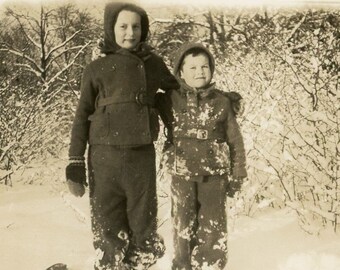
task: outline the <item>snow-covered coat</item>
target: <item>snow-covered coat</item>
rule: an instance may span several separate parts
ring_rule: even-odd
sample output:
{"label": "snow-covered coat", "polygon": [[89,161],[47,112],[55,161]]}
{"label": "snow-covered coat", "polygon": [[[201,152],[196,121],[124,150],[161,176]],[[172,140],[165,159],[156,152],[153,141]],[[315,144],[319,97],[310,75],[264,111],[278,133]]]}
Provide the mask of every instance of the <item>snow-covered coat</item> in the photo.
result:
{"label": "snow-covered coat", "polygon": [[245,165],[245,152],[243,140],[234,112],[232,108],[230,99],[223,94],[222,91],[215,88],[215,84],[211,84],[204,89],[197,90],[192,88],[179,78],[179,68],[185,52],[194,47],[199,47],[204,49],[210,58],[210,63],[211,71],[214,72],[214,64],[213,59],[209,51],[199,44],[189,44],[180,52],[175,63],[174,71],[181,84],[180,89],[169,92],[162,96],[158,97],[159,106],[162,110],[161,116],[169,131],[168,137],[172,144],[165,154],[171,173],[175,175],[192,177],[194,176],[220,175],[231,172],[234,178],[243,178],[247,176]]}
{"label": "snow-covered coat", "polygon": [[166,90],[178,87],[178,83],[172,75],[161,58],[155,54],[149,46],[144,43],[148,30],[148,22],[146,13],[142,10],[141,22],[142,26],[141,42],[136,51],[131,51],[119,47],[115,42],[113,30],[117,15],[126,5],[121,3],[112,3],[106,6],[104,18],[104,44],[101,51],[107,55],[93,61],[86,67],[83,73],[81,87],[81,94],[72,129],[71,142],[69,156],[83,156],[87,143],[91,145],[117,145],[128,146],[149,144],[156,140],[159,129],[157,111],[154,107],[154,98],[158,88]]}

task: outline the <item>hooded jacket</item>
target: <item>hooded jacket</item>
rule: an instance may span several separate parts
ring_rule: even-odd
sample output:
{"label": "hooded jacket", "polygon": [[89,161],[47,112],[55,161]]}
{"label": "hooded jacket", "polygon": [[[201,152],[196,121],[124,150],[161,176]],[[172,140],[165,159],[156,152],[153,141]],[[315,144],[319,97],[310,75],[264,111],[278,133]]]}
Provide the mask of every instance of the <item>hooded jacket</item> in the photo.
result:
{"label": "hooded jacket", "polygon": [[[179,87],[175,78],[170,72],[161,58],[152,52],[151,47],[144,43],[147,37],[149,28],[147,15],[144,10],[132,4],[120,3],[111,3],[106,5],[104,15],[104,43],[101,51],[107,55],[88,64],[83,73],[81,85],[81,93],[72,128],[71,141],[69,152],[69,156],[83,156],[88,142],[91,146],[97,144],[103,145],[132,146],[150,144],[157,139],[159,129],[158,114],[154,104],[154,98],[158,89],[168,90]],[[119,47],[114,38],[114,27],[119,11],[127,9],[138,13],[141,17],[141,43],[132,51]]]}
{"label": "hooded jacket", "polygon": [[168,137],[173,144],[165,154],[171,173],[178,176],[187,176],[199,179],[194,176],[220,175],[231,173],[234,178],[243,178],[247,176],[245,165],[245,153],[243,139],[229,98],[216,88],[214,83],[208,85],[203,89],[194,89],[185,83],[180,77],[180,71],[183,60],[187,52],[193,48],[198,48],[203,50],[208,55],[212,74],[213,74],[215,67],[214,59],[210,52],[205,47],[200,44],[194,43],[187,43],[181,47],[176,56],[174,64],[174,73],[181,85],[179,89],[169,92],[162,96],[158,97],[159,106],[162,108],[161,115],[163,121],[167,127],[169,132]]}

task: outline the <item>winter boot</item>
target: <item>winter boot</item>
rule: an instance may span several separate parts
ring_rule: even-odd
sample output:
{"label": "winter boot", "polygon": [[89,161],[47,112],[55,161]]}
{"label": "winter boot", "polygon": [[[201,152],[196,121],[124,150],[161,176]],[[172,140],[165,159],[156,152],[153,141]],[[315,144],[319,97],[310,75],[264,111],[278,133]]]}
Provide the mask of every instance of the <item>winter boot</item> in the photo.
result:
{"label": "winter boot", "polygon": [[46,270],[68,270],[67,265],[62,263],[58,263],[56,264],[55,264],[47,268]]}
{"label": "winter boot", "polygon": [[163,257],[165,250],[164,240],[160,236],[156,236],[152,241],[146,241],[145,246],[141,248],[134,247],[129,250],[127,256],[124,260],[125,261],[125,265],[129,267],[128,269],[135,270],[146,270],[156,263],[159,258]]}

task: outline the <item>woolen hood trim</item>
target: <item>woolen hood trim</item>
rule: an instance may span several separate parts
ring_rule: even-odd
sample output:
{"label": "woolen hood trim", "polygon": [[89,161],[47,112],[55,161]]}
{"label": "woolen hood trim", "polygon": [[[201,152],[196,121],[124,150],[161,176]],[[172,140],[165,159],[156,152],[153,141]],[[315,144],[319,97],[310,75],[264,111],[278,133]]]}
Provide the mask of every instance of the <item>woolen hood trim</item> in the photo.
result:
{"label": "woolen hood trim", "polygon": [[174,61],[174,65],[173,72],[177,79],[181,80],[180,75],[180,68],[183,61],[184,55],[186,52],[194,48],[202,49],[202,50],[206,52],[209,58],[211,70],[211,74],[213,75],[215,68],[215,63],[213,55],[211,53],[206,47],[199,43],[187,42],[189,43],[184,43],[179,49],[176,54],[176,57]]}

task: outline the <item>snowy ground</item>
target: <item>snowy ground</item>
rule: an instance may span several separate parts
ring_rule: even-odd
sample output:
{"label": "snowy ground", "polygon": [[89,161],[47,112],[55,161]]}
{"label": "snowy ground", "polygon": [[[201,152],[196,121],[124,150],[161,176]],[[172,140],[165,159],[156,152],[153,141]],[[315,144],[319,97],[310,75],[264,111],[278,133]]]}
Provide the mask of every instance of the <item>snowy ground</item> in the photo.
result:
{"label": "snowy ground", "polygon": [[[7,270],[43,270],[53,264],[60,262],[65,263],[73,270],[92,270],[93,253],[89,214],[88,200],[87,195],[80,199],[72,196],[67,192],[64,186],[43,184],[33,185],[16,184],[11,189],[0,185],[0,269]],[[276,211],[272,210],[252,218],[246,217],[240,217],[232,222],[229,237],[229,259],[228,270],[340,270],[340,236],[330,231],[325,231],[319,236],[311,236],[304,233],[299,227],[295,215],[287,210]],[[151,270],[166,270],[170,268],[172,250],[171,245],[171,225],[168,219],[170,206],[168,201],[163,201],[160,210],[160,218],[161,222],[165,221],[160,228],[160,232],[165,238],[167,245],[167,254]]]}

